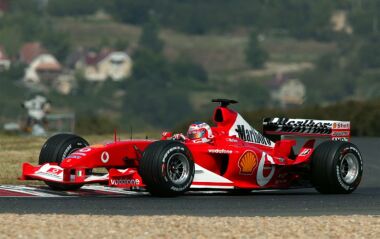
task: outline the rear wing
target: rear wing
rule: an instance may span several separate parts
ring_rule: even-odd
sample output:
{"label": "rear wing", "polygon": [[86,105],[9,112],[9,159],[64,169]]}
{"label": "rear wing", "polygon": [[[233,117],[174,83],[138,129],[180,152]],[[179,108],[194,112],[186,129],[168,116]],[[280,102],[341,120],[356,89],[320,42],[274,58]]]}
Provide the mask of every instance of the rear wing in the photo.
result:
{"label": "rear wing", "polygon": [[350,137],[350,121],[333,121],[325,120],[303,119],[279,118],[265,118],[263,121],[263,131],[265,135],[286,135],[308,137],[329,137],[333,140],[345,141],[349,141]]}

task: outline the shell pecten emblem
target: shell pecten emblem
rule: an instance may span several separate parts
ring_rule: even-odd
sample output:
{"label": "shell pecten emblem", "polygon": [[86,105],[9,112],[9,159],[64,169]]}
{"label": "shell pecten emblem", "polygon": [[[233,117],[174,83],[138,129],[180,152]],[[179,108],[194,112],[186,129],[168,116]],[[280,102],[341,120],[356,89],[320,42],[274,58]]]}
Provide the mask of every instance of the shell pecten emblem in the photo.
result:
{"label": "shell pecten emblem", "polygon": [[238,165],[240,170],[240,174],[245,175],[252,175],[254,171],[258,164],[258,159],[256,153],[255,153],[252,151],[246,151],[240,158],[238,162]]}

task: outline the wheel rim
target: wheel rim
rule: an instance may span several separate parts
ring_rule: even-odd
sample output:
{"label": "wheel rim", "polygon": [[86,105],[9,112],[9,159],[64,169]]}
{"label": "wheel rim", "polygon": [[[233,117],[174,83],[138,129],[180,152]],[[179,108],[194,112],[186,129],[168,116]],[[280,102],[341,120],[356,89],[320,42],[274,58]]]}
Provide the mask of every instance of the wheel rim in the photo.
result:
{"label": "wheel rim", "polygon": [[359,163],[356,156],[354,154],[350,153],[347,153],[343,158],[340,164],[340,175],[342,179],[346,184],[350,184],[354,182],[356,179],[358,175],[359,171]]}
{"label": "wheel rim", "polygon": [[187,179],[189,175],[190,171],[190,165],[187,158],[184,154],[180,153],[176,153],[176,154],[171,155],[168,161],[167,166],[167,175],[171,181],[175,184],[180,184],[184,183]]}

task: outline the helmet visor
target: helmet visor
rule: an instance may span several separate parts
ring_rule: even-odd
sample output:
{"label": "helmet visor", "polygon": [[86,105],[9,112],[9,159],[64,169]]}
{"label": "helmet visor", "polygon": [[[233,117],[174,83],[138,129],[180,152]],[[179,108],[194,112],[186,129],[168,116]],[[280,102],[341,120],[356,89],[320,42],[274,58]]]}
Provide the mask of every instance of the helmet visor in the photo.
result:
{"label": "helmet visor", "polygon": [[194,130],[190,132],[188,132],[188,138],[191,139],[196,139],[203,138],[205,134],[205,130],[204,129],[200,129],[198,130]]}

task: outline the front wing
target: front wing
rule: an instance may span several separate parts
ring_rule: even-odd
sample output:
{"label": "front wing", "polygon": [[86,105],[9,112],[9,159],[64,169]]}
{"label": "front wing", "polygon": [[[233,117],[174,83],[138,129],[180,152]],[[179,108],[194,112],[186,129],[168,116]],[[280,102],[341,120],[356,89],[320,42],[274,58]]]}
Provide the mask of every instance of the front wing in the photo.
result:
{"label": "front wing", "polygon": [[[110,169],[108,173],[100,175],[86,174],[87,170],[85,168],[65,169],[55,164],[48,163],[40,166],[34,166],[28,163],[24,163],[22,169],[22,175],[20,180],[38,180],[57,183],[70,185],[91,184],[95,183],[106,184],[110,186],[125,188],[139,188],[144,186],[142,179],[135,168],[119,169]],[[200,166],[195,163],[195,173],[193,182],[190,188],[195,188],[199,189],[203,188],[222,189],[233,189],[235,186],[233,182]]]}

